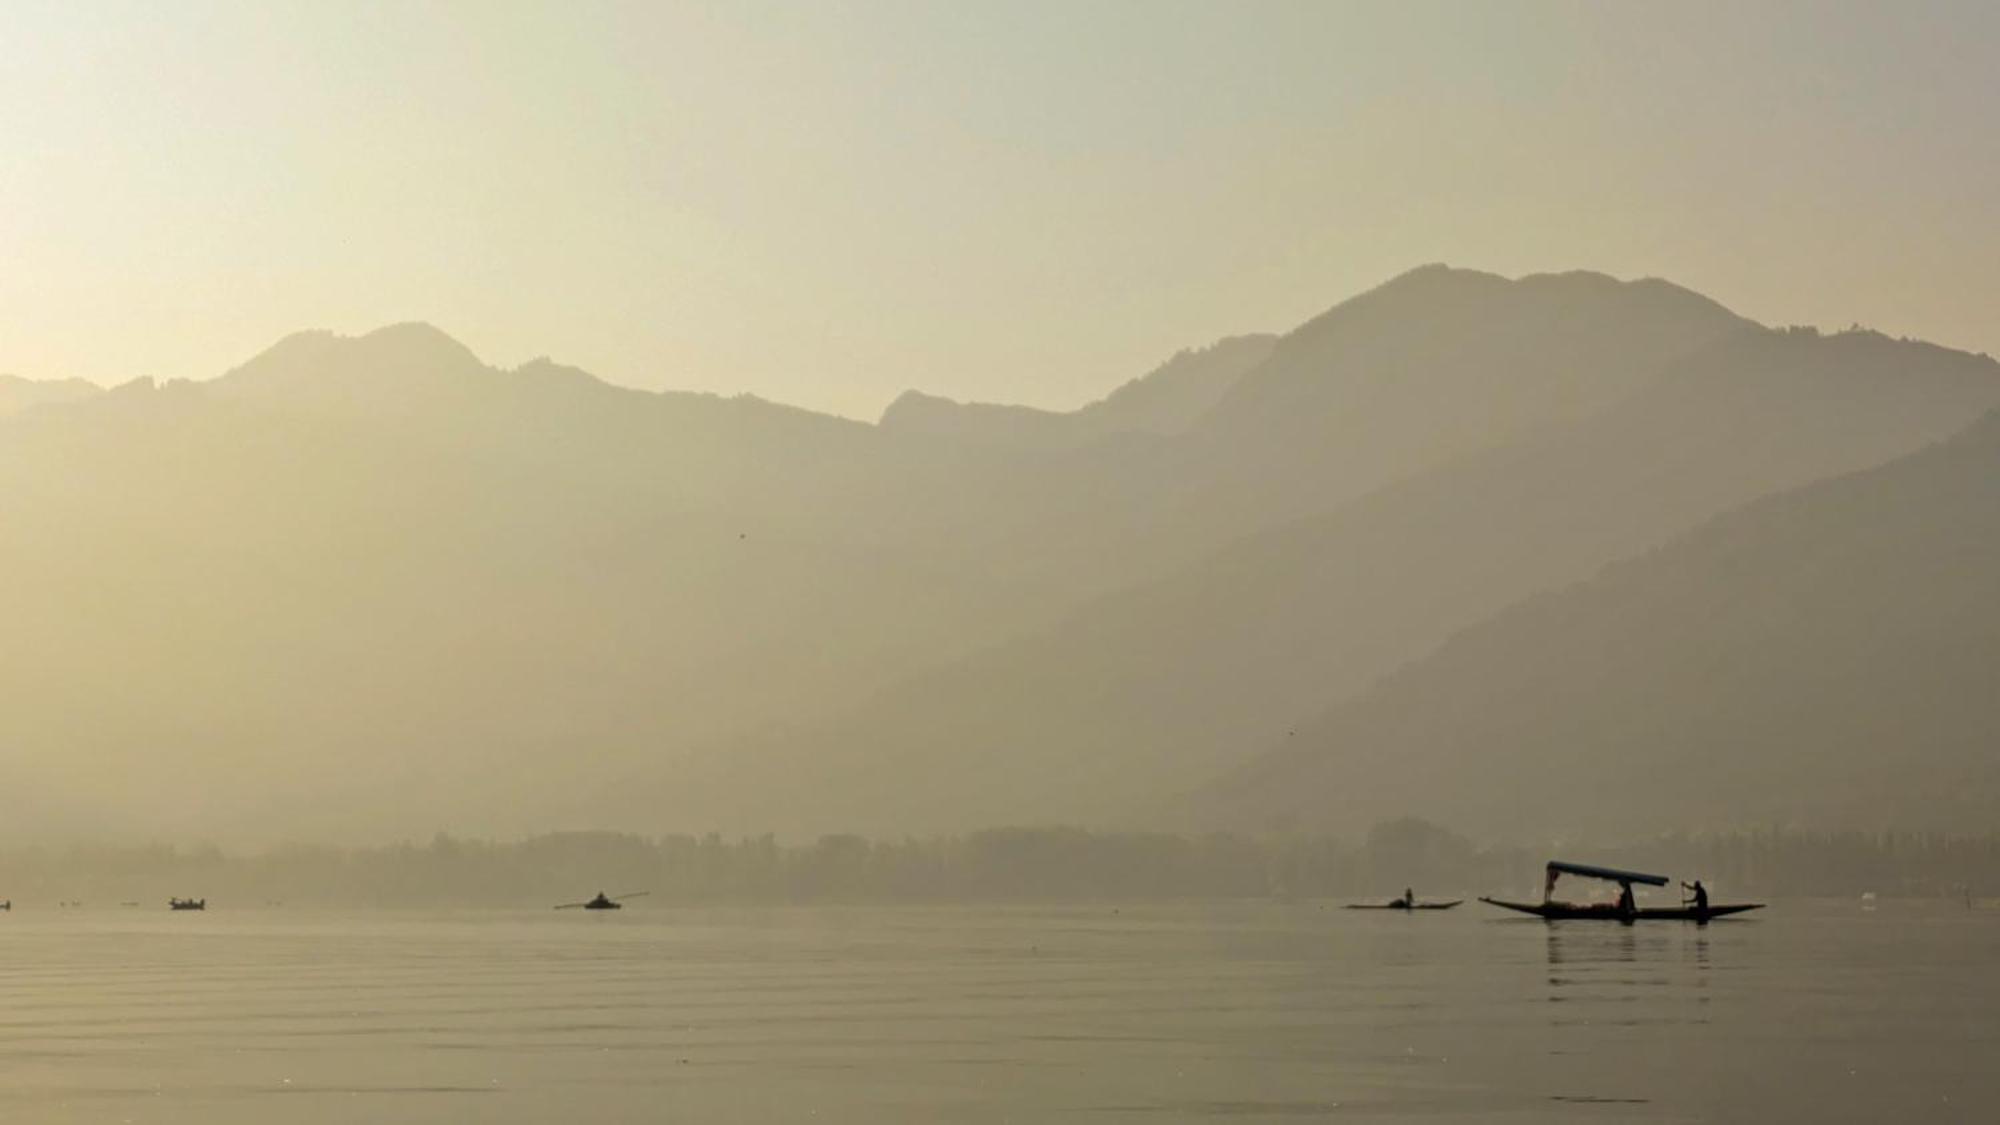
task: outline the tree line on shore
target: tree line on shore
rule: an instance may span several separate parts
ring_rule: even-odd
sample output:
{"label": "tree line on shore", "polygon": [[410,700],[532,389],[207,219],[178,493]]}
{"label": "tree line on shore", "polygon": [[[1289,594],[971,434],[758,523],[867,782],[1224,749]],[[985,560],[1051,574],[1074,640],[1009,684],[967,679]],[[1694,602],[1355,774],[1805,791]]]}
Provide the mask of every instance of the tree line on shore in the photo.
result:
{"label": "tree line on shore", "polygon": [[2000,836],[1755,830],[1667,836],[1615,846],[1568,843],[1482,846],[1429,822],[1410,818],[1378,824],[1359,841],[1328,835],[1203,835],[1029,827],[996,828],[957,835],[884,840],[837,834],[794,844],[766,835],[724,840],[719,834],[646,836],[608,831],[556,832],[503,843],[438,835],[428,842],[366,847],[288,845],[233,854],[212,846],[26,846],[0,849],[0,899],[108,905],[199,893],[219,904],[518,905],[569,900],[596,890],[649,893],[648,904],[1099,901],[1176,899],[1389,897],[1412,885],[1425,896],[1539,895],[1544,860],[1557,856],[1705,880],[1728,896],[1991,896],[2000,877]]}

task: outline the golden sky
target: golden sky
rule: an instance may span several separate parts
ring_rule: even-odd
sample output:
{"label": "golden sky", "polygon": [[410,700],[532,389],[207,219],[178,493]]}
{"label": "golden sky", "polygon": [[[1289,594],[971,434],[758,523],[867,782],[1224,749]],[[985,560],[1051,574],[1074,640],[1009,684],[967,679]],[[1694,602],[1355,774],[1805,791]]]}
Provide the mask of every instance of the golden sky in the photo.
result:
{"label": "golden sky", "polygon": [[1671,277],[1768,323],[1864,324],[1972,350],[2000,351],[2000,8],[1990,4],[1082,3],[49,3],[0,2],[0,370],[38,377],[208,377],[301,327],[360,332],[396,320],[430,320],[500,365],[546,353],[622,384],[753,393],[865,418],[912,385],[952,396],[1069,407],[1147,369],[1177,349],[1235,332],[1284,329],[1350,294],[1427,260],[1514,273],[1575,268]]}

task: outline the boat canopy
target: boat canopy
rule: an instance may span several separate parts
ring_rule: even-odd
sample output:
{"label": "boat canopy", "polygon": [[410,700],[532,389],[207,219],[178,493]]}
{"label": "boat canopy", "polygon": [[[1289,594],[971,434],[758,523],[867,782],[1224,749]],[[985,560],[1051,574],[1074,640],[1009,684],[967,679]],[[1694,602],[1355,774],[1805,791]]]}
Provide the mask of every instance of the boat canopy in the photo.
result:
{"label": "boat canopy", "polygon": [[1621,870],[1605,867],[1551,860],[1546,865],[1551,886],[1559,873],[1656,886],[1666,886],[1670,881],[1669,877]]}

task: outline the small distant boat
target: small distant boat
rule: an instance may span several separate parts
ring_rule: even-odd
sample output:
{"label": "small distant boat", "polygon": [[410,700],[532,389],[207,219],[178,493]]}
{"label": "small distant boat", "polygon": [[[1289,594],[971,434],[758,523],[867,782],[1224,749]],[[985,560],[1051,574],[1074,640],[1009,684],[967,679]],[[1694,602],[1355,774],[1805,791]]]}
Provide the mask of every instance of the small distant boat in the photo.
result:
{"label": "small distant boat", "polygon": [[1362,910],[1400,910],[1404,911],[1425,910],[1441,910],[1450,909],[1460,904],[1465,900],[1457,900],[1422,902],[1412,902],[1400,899],[1385,903],[1362,903],[1346,904],[1345,909]]}
{"label": "small distant boat", "polygon": [[616,896],[608,896],[600,891],[593,898],[581,902],[558,904],[554,909],[616,910],[621,909],[624,900],[645,896],[648,892],[637,892]]}
{"label": "small distant boat", "polygon": [[201,899],[188,898],[190,899],[169,898],[170,911],[204,911],[206,906],[205,898]]}
{"label": "small distant boat", "polygon": [[[1552,860],[1546,866],[1544,898],[1541,903],[1522,903],[1482,896],[1481,901],[1503,908],[1552,920],[1606,920],[1628,923],[1640,920],[1678,920],[1705,923],[1710,920],[1762,908],[1764,904],[1706,904],[1704,889],[1697,883],[1693,885],[1698,897],[1694,903],[1684,903],[1678,907],[1637,907],[1632,898],[1631,885],[1667,886],[1672,880],[1665,876]],[[1569,903],[1552,900],[1550,896],[1559,877],[1565,874],[1604,880],[1618,883],[1622,891],[1618,903]]]}
{"label": "small distant boat", "polygon": [[6,900],[4,901],[0,901],[0,911],[11,911],[11,900]]}

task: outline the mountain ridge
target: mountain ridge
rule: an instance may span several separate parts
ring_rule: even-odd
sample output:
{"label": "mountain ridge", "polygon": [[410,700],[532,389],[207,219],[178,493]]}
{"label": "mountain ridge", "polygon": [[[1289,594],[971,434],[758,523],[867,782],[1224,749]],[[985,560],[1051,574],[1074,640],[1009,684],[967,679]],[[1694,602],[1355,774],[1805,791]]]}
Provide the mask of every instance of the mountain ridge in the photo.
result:
{"label": "mountain ridge", "polygon": [[1138,800],[1152,787],[1196,783],[1475,621],[1764,491],[1901,453],[1987,409],[1991,367],[1892,340],[1773,333],[1673,286],[1577,274],[1521,282],[1449,268],[1421,274],[1281,337],[1247,336],[1188,351],[1068,415],[933,402],[942,429],[837,418],[758,399],[626,388],[545,358],[498,369],[428,324],[290,336],[214,381],[133,382],[62,409],[0,417],[0,615],[19,642],[0,651],[0,675],[25,702],[0,712],[0,761],[39,778],[38,800],[148,832],[308,830],[345,804],[369,810],[368,831],[528,831],[577,820],[644,828],[689,821],[752,831],[950,827],[982,819],[1160,820]]}
{"label": "mountain ridge", "polygon": [[884,411],[877,424],[883,429],[937,439],[974,441],[982,444],[1050,447],[1073,446],[1122,434],[1169,436],[1186,432],[1239,380],[1267,358],[1279,338],[1271,333],[1228,336],[1201,348],[1184,348],[1149,372],[1117,386],[1103,396],[1068,412],[1016,405],[959,401],[913,389],[904,391]]}
{"label": "mountain ridge", "polygon": [[94,383],[78,378],[46,379],[32,379],[16,375],[0,374],[0,418],[45,405],[77,402],[103,393],[103,388]]}
{"label": "mountain ridge", "polygon": [[[817,827],[893,831],[892,807],[976,808],[992,823],[1046,816],[1089,822],[1134,813],[1117,797],[1125,775],[1190,784],[1317,710],[1447,639],[1452,628],[1589,573],[1767,492],[1887,460],[1945,436],[2000,402],[2000,365],[1976,356],[1864,334],[1821,335],[1762,331],[1734,334],[1690,354],[1623,403],[1592,419],[1393,484],[1335,510],[1228,543],[1189,570],[1130,585],[1083,604],[1054,626],[925,674],[829,723],[729,752],[778,760],[792,777],[865,770],[891,779],[878,799],[839,807],[819,800]],[[958,747],[949,757],[929,749],[950,741]]]}

